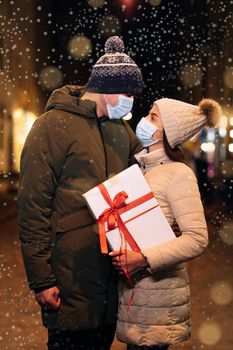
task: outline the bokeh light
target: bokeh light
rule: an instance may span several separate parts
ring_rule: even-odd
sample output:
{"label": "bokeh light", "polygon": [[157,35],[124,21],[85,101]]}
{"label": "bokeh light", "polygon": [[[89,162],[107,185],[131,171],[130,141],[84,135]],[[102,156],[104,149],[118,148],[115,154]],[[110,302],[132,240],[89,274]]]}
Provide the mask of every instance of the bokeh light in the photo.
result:
{"label": "bokeh light", "polygon": [[211,142],[206,142],[208,143],[202,143],[201,146],[201,150],[207,153],[211,153],[215,151],[215,144]]}
{"label": "bokeh light", "polygon": [[60,86],[62,86],[61,85],[63,81],[63,77],[62,73],[57,67],[53,66],[48,66],[44,68],[41,71],[39,78],[39,82],[38,82],[41,86],[47,90],[52,90]]}
{"label": "bokeh light", "polygon": [[219,133],[220,137],[224,138],[226,136],[227,132],[226,128],[219,128]]}
{"label": "bokeh light", "polygon": [[213,321],[208,321],[210,322],[205,322],[202,324],[201,325],[198,330],[198,337],[202,344],[207,345],[209,346],[214,345],[220,340],[222,336],[222,332],[221,328],[217,322]]}
{"label": "bokeh light", "polygon": [[222,115],[218,123],[219,131],[219,133],[220,137],[224,138],[226,136],[227,132],[228,118],[226,117],[228,116]]}
{"label": "bokeh light", "polygon": [[184,87],[191,87],[200,85],[202,80],[202,73],[201,69],[198,64],[187,64],[181,69],[180,74],[180,79]]}
{"label": "bokeh light", "polygon": [[228,245],[233,245],[233,221],[229,221],[225,223],[224,224],[219,231],[219,235],[222,241]]}
{"label": "bokeh light", "polygon": [[214,283],[210,290],[210,297],[215,304],[220,305],[227,305],[232,302],[233,298],[233,289],[231,284],[227,281],[223,281],[218,281]]}
{"label": "bokeh light", "polygon": [[223,115],[222,115],[219,121],[219,128],[227,128],[228,123],[228,119],[227,116]]}
{"label": "bokeh light", "polygon": [[211,129],[208,129],[207,132],[207,140],[210,141],[214,141],[215,139],[215,131],[212,127]]}
{"label": "bokeh light", "polygon": [[111,15],[107,15],[107,16],[102,17],[100,21],[99,20],[98,28],[99,32],[105,37],[120,34],[121,30],[121,24],[119,19],[115,16]]}
{"label": "bokeh light", "polygon": [[157,6],[161,4],[161,0],[149,0],[149,4],[152,6]]}
{"label": "bokeh light", "polygon": [[68,51],[72,58],[79,60],[83,60],[90,56],[92,52],[92,44],[90,39],[85,36],[81,35],[71,38],[68,44]]}
{"label": "bokeh light", "polygon": [[224,81],[224,83],[228,88],[233,89],[233,66],[231,67],[230,67],[226,69],[225,69],[223,77]]}
{"label": "bokeh light", "polygon": [[87,0],[87,2],[91,7],[96,8],[100,8],[105,4],[105,0]]}

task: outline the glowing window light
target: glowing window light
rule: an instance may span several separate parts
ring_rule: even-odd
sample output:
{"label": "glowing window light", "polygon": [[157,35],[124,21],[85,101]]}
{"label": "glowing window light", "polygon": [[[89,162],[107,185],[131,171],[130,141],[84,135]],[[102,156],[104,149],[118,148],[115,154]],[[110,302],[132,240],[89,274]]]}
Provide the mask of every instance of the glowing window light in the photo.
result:
{"label": "glowing window light", "polygon": [[226,128],[219,128],[219,133],[220,137],[224,138],[226,136],[227,132]]}
{"label": "glowing window light", "polygon": [[22,117],[23,113],[23,109],[18,109],[14,111],[13,114],[13,118],[14,120],[19,119]]}
{"label": "glowing window light", "polygon": [[212,346],[210,345],[215,345],[221,339],[222,335],[222,331],[220,326],[217,322],[213,321],[209,321],[202,324],[201,325],[198,330],[198,337],[202,344]]}
{"label": "glowing window light", "polygon": [[74,59],[79,60],[83,60],[90,56],[92,52],[92,44],[90,39],[85,36],[81,35],[71,38],[68,44],[68,51],[69,53]]}
{"label": "glowing window light", "polygon": [[233,126],[233,116],[232,118],[231,116],[229,121],[231,126]]}
{"label": "glowing window light", "polygon": [[130,112],[122,118],[125,120],[130,120],[132,117],[132,113]]}
{"label": "glowing window light", "polygon": [[201,146],[201,150],[207,153],[211,153],[215,151],[215,144],[211,142],[207,142],[209,143],[202,143]]}
{"label": "glowing window light", "polygon": [[20,158],[23,146],[27,136],[33,124],[36,119],[36,115],[33,113],[22,109],[18,109],[14,111],[13,112],[13,141],[14,139],[13,146],[13,153],[14,157],[13,160],[14,166],[16,170],[19,170],[20,164]]}
{"label": "glowing window light", "polygon": [[231,129],[229,135],[230,133],[230,137],[233,138],[233,129]]}
{"label": "glowing window light", "polygon": [[212,286],[210,290],[210,297],[216,305],[226,305],[230,304],[233,299],[233,288],[231,284],[227,281],[216,281]]}
{"label": "glowing window light", "polygon": [[36,115],[33,113],[29,111],[25,112],[25,118],[26,128],[28,131],[29,132],[34,123],[34,122],[36,119]]}
{"label": "glowing window light", "polygon": [[233,143],[230,143],[228,146],[228,148],[229,152],[233,152]]}
{"label": "glowing window light", "polygon": [[15,137],[17,141],[20,145],[23,145],[25,141],[27,135],[31,128],[33,124],[36,119],[36,117],[34,113],[27,111],[22,110],[24,109],[18,109],[13,112],[14,128],[15,129],[17,129],[15,133]]}
{"label": "glowing window light", "polygon": [[22,110],[24,109],[18,109],[14,111],[13,112],[13,119],[15,120],[16,119],[20,119],[22,116],[24,111]]}

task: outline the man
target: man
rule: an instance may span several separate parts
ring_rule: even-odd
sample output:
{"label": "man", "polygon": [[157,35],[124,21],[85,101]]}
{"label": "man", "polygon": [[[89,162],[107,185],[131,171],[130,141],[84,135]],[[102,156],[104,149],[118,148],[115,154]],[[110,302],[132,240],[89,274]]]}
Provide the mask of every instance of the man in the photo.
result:
{"label": "man", "polygon": [[41,306],[43,322],[48,329],[48,349],[96,349],[109,350],[114,336],[117,307],[116,281],[110,258],[101,254],[97,227],[87,207],[82,194],[128,166],[133,155],[141,150],[141,146],[127,123],[120,119],[131,110],[133,103],[133,96],[141,92],[143,85],[141,73],[134,61],[124,53],[124,42],[118,37],[110,37],[105,44],[105,53],[94,66],[87,85],[83,88],[76,86],[66,86],[53,92],[46,106],[46,113],[39,117],[29,133],[22,153],[18,203],[21,247],[30,288],[35,291],[36,299]]}

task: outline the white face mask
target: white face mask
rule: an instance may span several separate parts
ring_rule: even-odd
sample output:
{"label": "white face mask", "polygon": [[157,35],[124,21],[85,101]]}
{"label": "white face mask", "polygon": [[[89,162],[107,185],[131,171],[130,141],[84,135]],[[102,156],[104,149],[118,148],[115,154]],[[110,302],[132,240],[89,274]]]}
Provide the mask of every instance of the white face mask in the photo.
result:
{"label": "white face mask", "polygon": [[128,97],[121,95],[119,95],[119,101],[116,105],[112,105],[108,103],[106,96],[104,94],[105,99],[107,103],[106,107],[107,107],[108,114],[110,119],[120,119],[126,115],[132,110],[134,99],[133,97]]}
{"label": "white face mask", "polygon": [[144,147],[148,147],[160,141],[152,138],[153,135],[158,129],[155,125],[150,122],[145,118],[142,118],[138,124],[137,125],[136,131],[136,135],[139,140]]}

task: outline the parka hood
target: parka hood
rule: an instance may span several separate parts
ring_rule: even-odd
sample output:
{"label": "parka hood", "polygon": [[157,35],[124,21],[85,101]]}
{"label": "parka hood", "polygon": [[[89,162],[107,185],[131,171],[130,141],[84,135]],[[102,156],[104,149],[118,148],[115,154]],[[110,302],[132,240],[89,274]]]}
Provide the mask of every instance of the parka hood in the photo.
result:
{"label": "parka hood", "polygon": [[68,112],[84,117],[89,118],[96,118],[96,102],[89,100],[82,100],[81,97],[85,91],[84,87],[76,85],[66,85],[61,88],[54,90],[51,95],[46,105],[45,111],[48,111],[54,109],[62,110]]}

